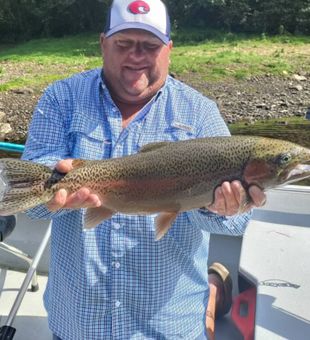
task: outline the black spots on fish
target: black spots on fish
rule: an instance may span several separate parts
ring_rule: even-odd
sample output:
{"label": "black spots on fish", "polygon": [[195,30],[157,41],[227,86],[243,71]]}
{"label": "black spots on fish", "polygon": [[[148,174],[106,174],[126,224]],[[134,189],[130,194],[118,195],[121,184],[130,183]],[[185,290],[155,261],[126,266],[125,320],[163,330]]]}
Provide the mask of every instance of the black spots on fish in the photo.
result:
{"label": "black spots on fish", "polygon": [[49,179],[45,182],[44,187],[44,189],[49,189],[55,184],[59,182],[66,174],[62,173],[61,173],[55,169],[54,169]]}
{"label": "black spots on fish", "polygon": [[70,192],[74,192],[85,186],[86,187],[95,191],[102,187],[102,183],[108,181],[115,181],[119,176],[119,171],[117,171],[117,166],[115,160],[107,161],[90,162],[85,165],[72,170],[57,182],[55,184],[54,190],[57,190],[61,188],[64,188]]}

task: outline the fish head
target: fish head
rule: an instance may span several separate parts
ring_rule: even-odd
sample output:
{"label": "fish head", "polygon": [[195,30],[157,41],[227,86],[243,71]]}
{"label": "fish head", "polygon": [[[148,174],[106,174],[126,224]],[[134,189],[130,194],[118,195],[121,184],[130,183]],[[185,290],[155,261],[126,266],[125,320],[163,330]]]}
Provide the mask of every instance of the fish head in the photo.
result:
{"label": "fish head", "polygon": [[255,184],[265,189],[291,183],[310,177],[310,149],[306,148],[294,143],[277,139],[265,138],[258,141],[251,158],[247,163],[244,170],[244,177],[245,181],[248,185]]}

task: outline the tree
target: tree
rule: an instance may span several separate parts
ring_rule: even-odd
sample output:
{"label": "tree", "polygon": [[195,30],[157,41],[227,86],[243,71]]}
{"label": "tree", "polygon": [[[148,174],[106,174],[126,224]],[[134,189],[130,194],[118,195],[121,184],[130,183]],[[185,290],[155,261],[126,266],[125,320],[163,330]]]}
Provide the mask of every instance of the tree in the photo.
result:
{"label": "tree", "polygon": [[[171,18],[174,28],[181,27],[196,27],[228,30],[234,32],[270,33],[274,34],[286,32],[310,34],[310,0],[187,0],[164,0],[169,8]],[[28,39],[35,37],[48,36],[60,36],[88,31],[102,31],[107,10],[112,0],[0,0],[0,41]]]}
{"label": "tree", "polygon": [[108,0],[12,0],[0,0],[0,41],[7,39],[13,40],[20,39],[28,39],[33,37],[48,36],[60,36],[82,32],[102,29],[106,14],[110,1]]}

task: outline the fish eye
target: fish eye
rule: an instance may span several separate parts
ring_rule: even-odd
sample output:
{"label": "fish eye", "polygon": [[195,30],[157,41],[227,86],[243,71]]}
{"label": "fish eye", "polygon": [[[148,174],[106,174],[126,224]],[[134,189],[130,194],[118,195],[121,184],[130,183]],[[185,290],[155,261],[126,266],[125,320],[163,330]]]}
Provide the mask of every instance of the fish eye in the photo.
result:
{"label": "fish eye", "polygon": [[292,158],[292,156],[288,153],[283,153],[285,154],[281,154],[278,158],[278,162],[279,164],[284,165],[288,163]]}

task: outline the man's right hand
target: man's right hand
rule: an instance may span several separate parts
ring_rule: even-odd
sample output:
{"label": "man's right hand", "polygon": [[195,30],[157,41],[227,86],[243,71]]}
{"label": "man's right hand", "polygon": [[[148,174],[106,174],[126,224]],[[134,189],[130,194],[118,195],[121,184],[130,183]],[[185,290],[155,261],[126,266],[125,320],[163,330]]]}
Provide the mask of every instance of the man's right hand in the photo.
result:
{"label": "man's right hand", "polygon": [[[99,197],[95,194],[91,192],[92,191],[84,186],[77,191],[73,193],[69,194],[65,189],[61,189],[56,192],[54,196],[47,204],[48,209],[52,211],[56,211],[65,208],[70,209],[89,208],[93,208],[100,207],[102,203]],[[65,159],[67,160],[62,160],[57,163],[56,168],[59,172],[63,173],[67,173],[73,169],[72,163],[73,159]]]}

